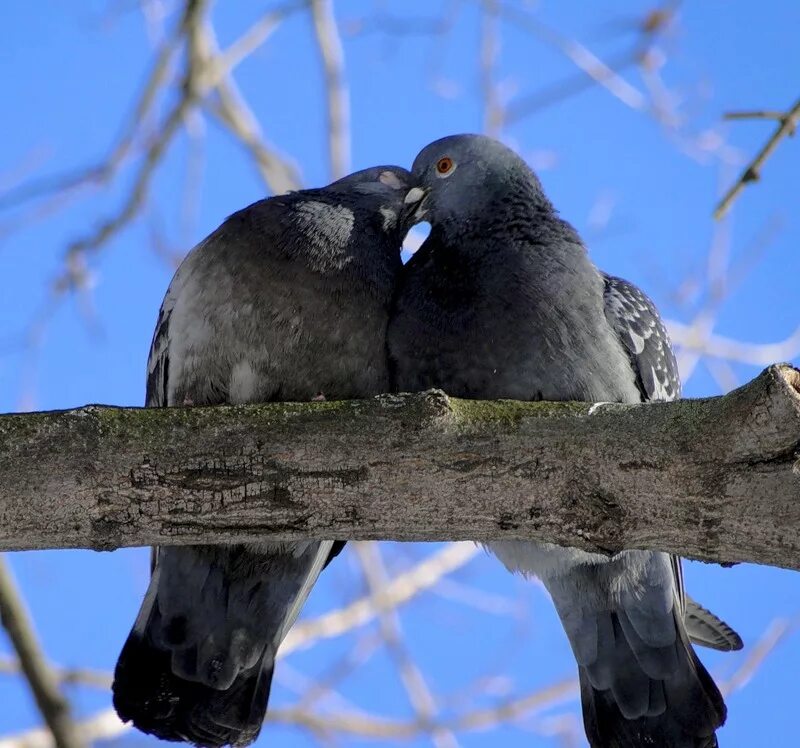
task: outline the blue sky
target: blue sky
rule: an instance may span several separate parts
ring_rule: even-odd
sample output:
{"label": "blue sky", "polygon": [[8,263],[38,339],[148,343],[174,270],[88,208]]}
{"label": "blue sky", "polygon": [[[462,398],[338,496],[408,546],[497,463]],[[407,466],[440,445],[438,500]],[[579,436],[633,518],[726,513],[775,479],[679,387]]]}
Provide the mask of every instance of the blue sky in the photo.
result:
{"label": "blue sky", "polygon": [[[798,97],[800,3],[770,0],[760,3],[687,3],[660,47],[666,58],[660,71],[684,123],[677,134],[598,87],[509,124],[501,135],[532,162],[559,211],[582,232],[599,267],[643,285],[668,317],[687,324],[708,299],[709,248],[714,244],[743,275],[717,310],[714,330],[720,335],[748,342],[779,342],[797,327],[800,221],[796,194],[798,142],[787,139],[764,169],[762,181],[744,191],[722,229],[711,220],[712,207],[743,164],[726,162],[754,154],[774,125],[764,122],[721,123],[725,110],[787,107]],[[156,314],[173,270],[154,248],[157,236],[174,252],[183,253],[233,211],[266,194],[257,174],[238,145],[211,120],[202,125],[205,159],[201,173],[188,178],[196,188],[195,222],[180,219],[191,143],[185,136],[175,140],[155,178],[145,212],[89,262],[94,280],[90,299],[66,298],[48,318],[39,348],[32,355],[21,335],[47,299],[48,284],[60,269],[65,246],[115,210],[131,186],[130,168],[108,187],[82,193],[66,207],[10,233],[6,228],[22,212],[16,207],[0,212],[0,410],[66,408],[91,402],[140,405],[144,395],[144,366]],[[0,68],[4,89],[3,132],[0,144],[0,193],[21,179],[69,172],[98,161],[113,145],[144,78],[153,49],[136,3],[64,2],[0,3],[0,25],[6,30]],[[350,88],[353,169],[381,163],[409,165],[419,148],[442,135],[481,129],[483,112],[476,58],[480,39],[478,3],[338,2]],[[427,593],[400,613],[409,646],[438,694],[489,704],[501,696],[469,690],[476,676],[504,677],[519,694],[573,675],[572,659],[549,604],[536,585],[510,576],[482,554],[454,575],[449,593]],[[57,664],[111,670],[147,583],[147,553],[140,549],[112,553],[58,552],[11,554],[11,562],[34,615],[47,653]],[[308,17],[295,13],[237,70],[236,79],[270,141],[296,161],[308,186],[328,181],[323,83]],[[701,654],[713,672],[723,678],[741,665],[774,619],[796,620],[800,609],[800,577],[787,571],[749,566],[728,569],[691,562],[687,571],[689,591],[738,629],[748,645],[741,654]],[[794,730],[794,715],[785,707],[800,661],[800,638],[789,635],[729,702],[729,721],[720,738],[727,747],[785,743]],[[569,0],[530,3],[535,18],[610,60],[629,49],[635,38],[632,26],[651,6],[630,0],[594,4]],[[503,23],[496,79],[509,104],[576,74],[573,62],[517,23]],[[351,705],[389,717],[410,717],[410,706],[388,655],[378,652],[336,687]],[[293,655],[279,671],[271,702],[277,707],[295,704],[294,682],[322,674],[354,645],[351,636]],[[345,556],[324,575],[305,612],[318,615],[364,592],[353,557]],[[558,745],[557,739],[540,734],[549,724],[539,716],[520,725],[459,735],[460,745]],[[0,737],[36,724],[38,717],[20,680],[0,675]],[[213,16],[221,45],[233,42],[269,3],[220,3]],[[386,33],[375,18],[428,18],[458,7],[452,28],[444,35]],[[386,543],[384,550],[389,568],[399,571],[435,549]],[[717,394],[721,384],[702,362],[685,385],[686,396]],[[107,693],[71,686],[77,714],[89,715],[109,704]],[[308,732],[269,726],[262,737],[288,747],[317,744]],[[685,145],[721,137],[729,144],[716,154],[688,154]],[[727,372],[742,383],[756,374],[760,367],[734,361]],[[477,590],[487,595],[506,613],[479,611]],[[648,90],[640,74],[631,68],[624,79],[640,93]],[[550,709],[549,715],[578,714],[575,700]],[[129,732],[119,740],[128,743],[152,742]]]}

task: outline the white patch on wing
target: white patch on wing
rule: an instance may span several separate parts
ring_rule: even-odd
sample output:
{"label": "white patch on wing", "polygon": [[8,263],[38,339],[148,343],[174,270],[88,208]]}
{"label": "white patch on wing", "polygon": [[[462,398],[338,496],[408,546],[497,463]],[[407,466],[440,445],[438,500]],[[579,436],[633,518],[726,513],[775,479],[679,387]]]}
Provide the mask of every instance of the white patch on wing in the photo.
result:
{"label": "white patch on wing", "polygon": [[404,185],[395,173],[387,170],[380,173],[379,180],[381,183],[394,189],[402,189]]}
{"label": "white patch on wing", "polygon": [[397,222],[397,213],[390,208],[386,207],[381,207],[380,212],[383,217],[383,222],[382,227],[384,231],[394,227]]}
{"label": "white patch on wing", "polygon": [[670,387],[669,381],[662,381],[662,378],[659,373],[663,375],[664,371],[658,372],[655,367],[651,365],[653,387],[653,391],[651,397],[652,400],[670,400],[674,397]]}
{"label": "white patch on wing", "polygon": [[643,353],[645,346],[645,338],[638,334],[632,330],[629,330],[628,333],[629,334],[634,351],[637,355]]}
{"label": "white patch on wing", "polygon": [[[297,203],[295,207],[296,219],[300,228],[315,247],[324,251],[344,248],[350,240],[355,222],[355,217],[352,211],[344,206],[327,204],[323,202],[310,200]],[[339,267],[345,265],[347,261],[342,258]]]}

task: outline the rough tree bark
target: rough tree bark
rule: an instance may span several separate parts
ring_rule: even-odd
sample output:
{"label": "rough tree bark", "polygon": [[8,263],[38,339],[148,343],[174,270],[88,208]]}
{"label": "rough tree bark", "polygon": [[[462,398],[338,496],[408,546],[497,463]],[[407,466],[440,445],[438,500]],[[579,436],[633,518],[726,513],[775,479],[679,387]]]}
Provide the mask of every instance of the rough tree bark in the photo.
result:
{"label": "rough tree bark", "polygon": [[800,371],[784,364],[769,368],[749,384],[722,397],[640,405],[565,403],[484,402],[452,399],[437,391],[414,395],[388,395],[363,401],[156,409],[87,406],[76,410],[0,416],[0,549],[80,548],[110,549],[129,545],[206,543],[301,537],[414,540],[533,538],[609,552],[627,548],[653,548],[716,562],[750,561],[800,569]]}

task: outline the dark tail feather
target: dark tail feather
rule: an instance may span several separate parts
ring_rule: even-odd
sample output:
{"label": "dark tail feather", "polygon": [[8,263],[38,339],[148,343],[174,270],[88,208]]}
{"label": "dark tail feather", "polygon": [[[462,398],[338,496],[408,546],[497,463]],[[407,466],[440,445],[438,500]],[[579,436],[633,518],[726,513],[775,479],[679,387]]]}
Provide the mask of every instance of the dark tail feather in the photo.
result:
{"label": "dark tail feather", "polygon": [[181,679],[171,671],[171,653],[154,646],[136,632],[131,632],[123,648],[116,667],[113,688],[113,701],[115,709],[123,721],[131,721],[141,731],[169,741],[187,741],[204,748],[218,748],[225,745],[247,746],[257,738],[265,716],[273,672],[273,662],[267,658],[250,669],[241,671],[228,689],[218,690],[203,684]]}
{"label": "dark tail feather", "polygon": [[[646,679],[649,690],[648,715],[628,720],[622,713],[612,690],[600,690],[593,687],[585,668],[579,668],[584,724],[590,745],[594,748],[640,748],[644,746],[658,746],[662,748],[719,748],[715,731],[725,723],[726,709],[721,693],[682,632],[678,643],[679,664],[677,672],[664,680]],[[618,647],[626,647],[627,643],[622,636],[618,622],[615,626]]]}
{"label": "dark tail feather", "polygon": [[340,541],[336,540],[338,541],[334,541],[332,546],[323,566],[323,570],[332,562],[335,557],[339,555],[346,545],[346,541]]}

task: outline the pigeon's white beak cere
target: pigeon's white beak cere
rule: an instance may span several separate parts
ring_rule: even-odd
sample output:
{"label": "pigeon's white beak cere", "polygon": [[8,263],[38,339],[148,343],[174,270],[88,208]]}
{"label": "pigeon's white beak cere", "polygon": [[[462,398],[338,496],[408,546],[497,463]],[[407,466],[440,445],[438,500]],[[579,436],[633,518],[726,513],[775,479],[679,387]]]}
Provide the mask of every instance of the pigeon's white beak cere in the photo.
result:
{"label": "pigeon's white beak cere", "polygon": [[404,204],[409,205],[413,203],[420,202],[424,197],[426,193],[424,189],[419,187],[414,187],[409,190],[404,200]]}
{"label": "pigeon's white beak cere", "polygon": [[416,205],[416,210],[414,214],[414,218],[416,222],[420,222],[424,217],[427,212],[427,210],[424,205],[424,201],[427,196],[428,191],[420,187],[412,187],[409,191],[404,199],[404,204],[407,206],[411,206]]}

